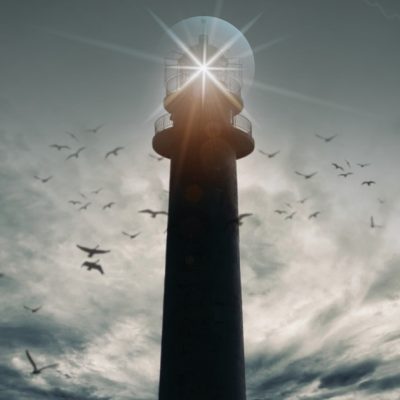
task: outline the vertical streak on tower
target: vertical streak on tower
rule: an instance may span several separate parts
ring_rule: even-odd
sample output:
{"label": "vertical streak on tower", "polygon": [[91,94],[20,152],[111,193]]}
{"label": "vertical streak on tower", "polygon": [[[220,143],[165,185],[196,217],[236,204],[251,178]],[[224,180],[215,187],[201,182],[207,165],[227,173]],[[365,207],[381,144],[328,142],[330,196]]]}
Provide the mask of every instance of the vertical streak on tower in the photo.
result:
{"label": "vertical streak on tower", "polygon": [[[238,114],[243,108],[239,82],[226,72],[216,74],[217,82],[208,79],[204,87],[201,78],[191,81],[187,71],[183,68],[189,61],[186,55],[182,55],[177,62],[178,73],[167,81],[167,94],[164,100],[165,107],[170,114],[159,119],[156,123],[156,134],[153,140],[153,148],[161,155],[171,159],[169,209],[164,298],[159,400],[245,400],[245,377],[240,273],[236,160],[250,153],[254,148],[250,122]],[[207,37],[201,36],[198,43],[190,50],[199,57],[206,47],[208,56],[214,54],[219,50],[207,43]],[[216,65],[227,66],[229,60],[221,55]]]}

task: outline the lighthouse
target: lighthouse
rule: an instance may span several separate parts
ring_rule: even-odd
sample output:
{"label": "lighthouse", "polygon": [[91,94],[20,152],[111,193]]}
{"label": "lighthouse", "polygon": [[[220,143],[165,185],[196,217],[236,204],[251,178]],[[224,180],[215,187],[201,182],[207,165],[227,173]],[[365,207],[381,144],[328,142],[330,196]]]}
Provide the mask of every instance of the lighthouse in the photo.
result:
{"label": "lighthouse", "polygon": [[240,114],[244,106],[241,93],[243,69],[239,58],[231,59],[223,47],[217,47],[207,33],[195,35],[191,43],[182,43],[174,57],[165,60],[165,85],[166,91],[163,103],[167,113],[155,121],[155,133],[152,144],[155,151],[163,157],[170,159],[170,172],[168,218],[163,308],[159,400],[245,400],[246,396],[240,268],[238,206],[236,160],[245,157],[254,150],[251,122]]}

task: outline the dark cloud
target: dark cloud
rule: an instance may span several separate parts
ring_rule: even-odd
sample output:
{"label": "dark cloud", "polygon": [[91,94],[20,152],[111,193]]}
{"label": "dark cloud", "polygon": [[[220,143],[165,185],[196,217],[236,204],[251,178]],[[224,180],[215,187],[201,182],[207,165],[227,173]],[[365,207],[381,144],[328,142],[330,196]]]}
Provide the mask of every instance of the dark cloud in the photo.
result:
{"label": "dark cloud", "polygon": [[358,389],[361,390],[366,391],[370,393],[379,393],[387,391],[391,391],[400,388],[400,374],[396,374],[379,379],[374,379],[368,380],[363,382],[358,385]]}
{"label": "dark cloud", "polygon": [[335,370],[324,376],[320,380],[319,388],[329,388],[329,389],[346,386],[353,385],[366,376],[374,372],[378,366],[379,366],[380,362],[376,360],[367,360],[355,364],[339,366]]}

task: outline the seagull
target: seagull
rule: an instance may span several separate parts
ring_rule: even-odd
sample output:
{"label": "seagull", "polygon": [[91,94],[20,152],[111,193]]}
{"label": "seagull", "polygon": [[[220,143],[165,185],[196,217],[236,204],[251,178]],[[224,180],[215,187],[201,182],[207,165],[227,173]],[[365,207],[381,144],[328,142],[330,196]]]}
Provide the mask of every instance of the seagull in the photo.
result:
{"label": "seagull", "polygon": [[47,178],[42,178],[36,175],[35,174],[34,178],[41,181],[42,183],[46,183],[47,182],[51,179],[52,179],[52,176],[48,176]]}
{"label": "seagull", "polygon": [[78,141],[79,141],[75,134],[74,134],[70,132],[66,131],[65,133],[75,140]]}
{"label": "seagull", "polygon": [[373,216],[371,216],[370,219],[370,227],[373,228],[381,228],[384,226],[380,225],[375,224]]}
{"label": "seagull", "polygon": [[103,189],[104,188],[99,188],[97,189],[92,191],[91,193],[94,194],[99,194]]}
{"label": "seagull", "polygon": [[99,125],[94,128],[89,128],[84,131],[87,132],[96,133],[106,124],[101,124]]}
{"label": "seagull", "polygon": [[342,176],[342,177],[346,178],[351,175],[353,175],[353,172],[348,172],[344,173],[338,174],[338,176]]}
{"label": "seagull", "polygon": [[308,219],[317,218],[317,216],[321,213],[320,211],[316,211],[309,215]]}
{"label": "seagull", "polygon": [[57,362],[56,364],[54,364],[48,365],[38,369],[28,350],[25,351],[27,357],[33,368],[32,374],[39,374],[44,370],[50,368],[54,368],[58,366]]}
{"label": "seagull", "polygon": [[316,172],[314,172],[310,174],[304,174],[300,172],[296,171],[295,172],[296,174],[302,176],[306,179],[310,179],[311,178],[315,175],[318,173]]}
{"label": "seagull", "polygon": [[329,137],[325,137],[318,134],[315,135],[315,136],[322,140],[323,140],[327,143],[333,140],[337,135],[338,134]]}
{"label": "seagull", "polygon": [[93,269],[98,270],[103,276],[104,274],[104,272],[102,267],[98,262],[101,260],[97,260],[94,262],[86,261],[80,266],[83,267],[87,267],[88,272],[89,271]]}
{"label": "seagull", "polygon": [[114,148],[113,150],[109,151],[106,153],[105,158],[108,158],[108,156],[112,155],[112,154],[116,156],[118,156],[118,152],[122,150],[123,149],[125,148],[121,146]]}
{"label": "seagull", "polygon": [[292,213],[284,218],[286,220],[288,220],[291,219],[289,220],[293,219],[293,218],[296,213],[297,212],[292,212]]}
{"label": "seagull", "polygon": [[305,198],[298,200],[298,203],[303,204],[311,197],[305,197]]}
{"label": "seagull", "polygon": [[70,147],[66,145],[63,145],[53,144],[48,146],[51,148],[54,148],[58,150],[59,151],[65,149],[70,149]]}
{"label": "seagull", "polygon": [[79,193],[82,198],[87,198],[87,197],[84,193],[80,192]]}
{"label": "seagull", "polygon": [[149,209],[146,209],[138,211],[138,213],[144,213],[151,214],[151,217],[154,218],[158,215],[168,215],[168,213],[164,211],[154,211]]}
{"label": "seagull", "polygon": [[274,211],[276,213],[280,215],[283,214],[287,214],[287,211],[278,209]]}
{"label": "seagull", "polygon": [[39,306],[35,308],[31,308],[25,305],[23,307],[27,310],[32,311],[30,312],[35,313],[39,311],[42,307],[43,306]]}
{"label": "seagull", "polygon": [[106,204],[101,208],[104,210],[107,208],[111,208],[115,203],[116,202],[110,202]]}
{"label": "seagull", "polygon": [[88,202],[86,203],[78,209],[79,211],[83,210],[87,210],[87,209],[91,203],[92,202]]}
{"label": "seagull", "polygon": [[148,154],[149,156],[150,157],[157,160],[158,161],[164,160],[162,159],[165,157],[157,156],[156,156],[152,154]]}
{"label": "seagull", "polygon": [[280,150],[278,150],[272,153],[268,153],[263,151],[264,150],[259,150],[260,153],[268,157],[269,158],[273,158],[278,154],[280,153]]}
{"label": "seagull", "polygon": [[71,154],[68,156],[67,156],[66,160],[68,160],[75,157],[76,158],[78,158],[81,151],[82,151],[86,148],[84,147],[80,147],[76,152]]}
{"label": "seagull", "polygon": [[285,204],[288,208],[292,208],[291,204],[287,202]]}
{"label": "seagull", "polygon": [[70,200],[67,202],[73,205],[81,204],[81,201],[74,200]]}
{"label": "seagull", "polygon": [[98,254],[103,254],[108,253],[111,251],[109,250],[104,250],[98,249],[99,245],[98,245],[94,248],[89,248],[84,246],[78,245],[77,246],[78,248],[83,251],[87,253],[88,253],[88,257],[91,258],[93,255]]}
{"label": "seagull", "polygon": [[372,180],[368,180],[370,181],[364,181],[360,184],[362,185],[366,185],[369,186],[373,184],[376,184],[376,182]]}
{"label": "seagull", "polygon": [[336,168],[334,169],[339,169],[343,171],[344,171],[343,167],[341,166],[336,163],[331,163],[332,166]]}
{"label": "seagull", "polygon": [[135,234],[130,234],[124,231],[122,231],[122,234],[130,238],[130,239],[134,239],[135,238],[139,235],[140,235],[140,232],[139,232]]}
{"label": "seagull", "polygon": [[349,169],[351,169],[352,168],[350,162],[347,160],[345,160],[346,163]]}
{"label": "seagull", "polygon": [[356,164],[362,168],[372,165],[369,163],[358,163]]}
{"label": "seagull", "polygon": [[254,215],[251,213],[241,213],[243,214],[239,214],[237,218],[231,219],[233,220],[228,221],[228,225],[230,223],[235,223],[239,225],[240,227],[243,223],[242,219],[243,220],[245,218]]}

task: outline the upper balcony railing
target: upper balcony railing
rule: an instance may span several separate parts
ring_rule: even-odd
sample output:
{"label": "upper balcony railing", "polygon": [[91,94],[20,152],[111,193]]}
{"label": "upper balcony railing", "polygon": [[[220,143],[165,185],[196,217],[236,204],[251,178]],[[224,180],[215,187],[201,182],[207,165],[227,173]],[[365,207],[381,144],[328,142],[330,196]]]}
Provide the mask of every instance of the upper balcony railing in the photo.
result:
{"label": "upper balcony railing", "polygon": [[[250,136],[252,136],[252,125],[250,121],[245,117],[239,114],[234,116],[231,120],[231,125],[235,128],[241,131]],[[174,126],[173,122],[170,118],[170,114],[164,114],[155,121],[155,132],[156,134],[170,128]]]}

